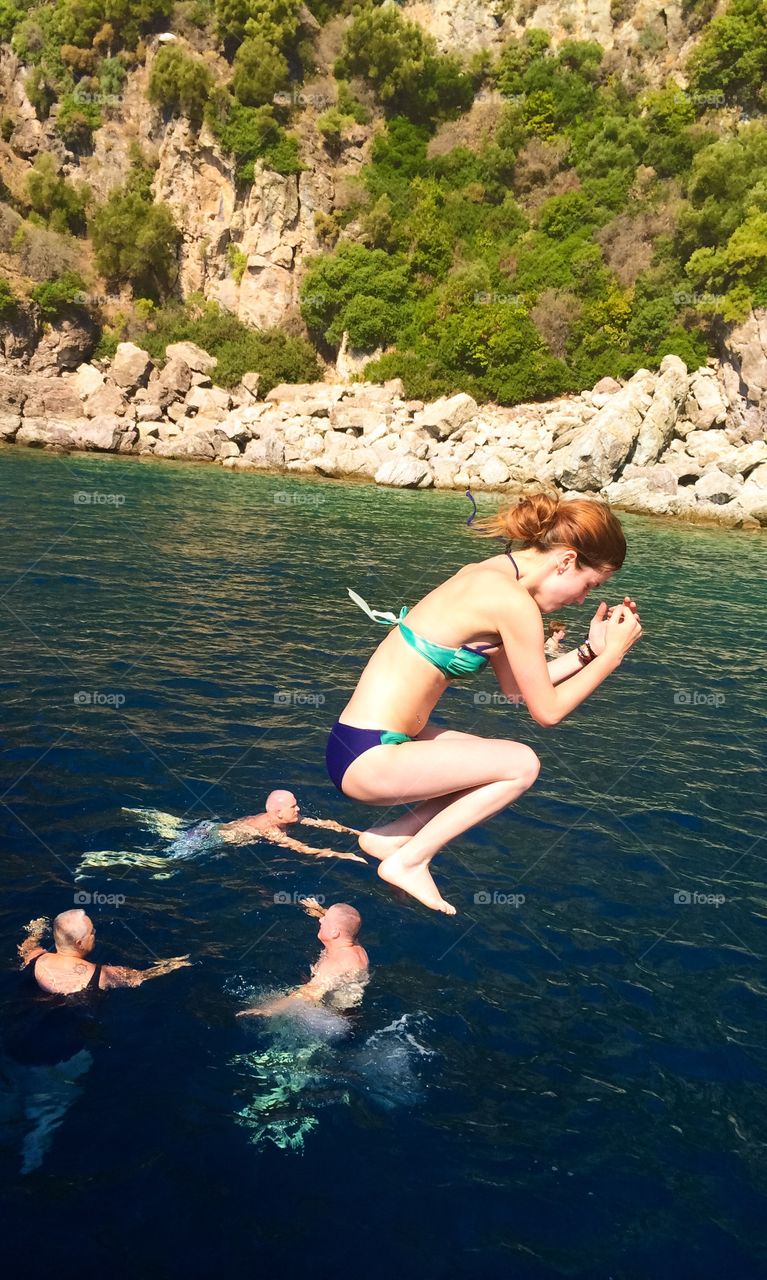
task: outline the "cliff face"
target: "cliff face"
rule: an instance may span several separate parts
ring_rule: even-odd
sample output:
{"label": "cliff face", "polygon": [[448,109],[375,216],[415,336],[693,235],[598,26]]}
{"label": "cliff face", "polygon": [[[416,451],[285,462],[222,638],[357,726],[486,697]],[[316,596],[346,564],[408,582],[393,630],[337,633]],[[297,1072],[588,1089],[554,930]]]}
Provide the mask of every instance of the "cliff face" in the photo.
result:
{"label": "cliff face", "polygon": [[[130,167],[129,153],[132,142],[154,151],[160,161],[153,188],[155,197],[171,206],[182,236],[178,284],[184,297],[195,291],[219,302],[245,322],[259,326],[278,325],[294,316],[304,260],[320,250],[314,215],[332,213],[339,180],[357,171],[366,159],[376,124],[356,127],[335,159],[329,156],[315,123],[333,94],[328,80],[328,96],[309,93],[297,127],[305,172],[284,177],[257,165],[254,184],[237,188],[232,161],[225,156],[208,130],[195,131],[183,117],[167,119],[147,101],[147,88],[153,62],[161,45],[156,36],[148,40],[146,61],[128,74],[118,100],[102,109],[103,124],[94,134],[93,151],[80,157],[67,150],[54,129],[56,107],[49,121],[39,121],[24,88],[25,68],[6,46],[0,55],[0,96],[17,122],[9,146],[0,142],[3,176],[8,186],[21,192],[29,165],[41,150],[57,155],[66,178],[86,181],[99,201],[124,182]],[[465,54],[483,48],[494,49],[533,26],[547,30],[555,47],[566,39],[597,40],[612,57],[625,60],[648,27],[655,29],[661,49],[643,69],[650,80],[662,81],[684,56],[686,33],[678,0],[642,0],[624,5],[622,21],[611,17],[611,0],[547,0],[538,6],[531,0],[411,0],[398,8],[434,36],[442,50]],[[340,46],[340,27],[333,40],[328,27],[318,45],[320,72],[327,71]],[[232,268],[230,245],[247,257],[240,280]],[[216,54],[205,55],[214,72],[219,60]],[[176,36],[179,47],[189,50],[186,40]]]}

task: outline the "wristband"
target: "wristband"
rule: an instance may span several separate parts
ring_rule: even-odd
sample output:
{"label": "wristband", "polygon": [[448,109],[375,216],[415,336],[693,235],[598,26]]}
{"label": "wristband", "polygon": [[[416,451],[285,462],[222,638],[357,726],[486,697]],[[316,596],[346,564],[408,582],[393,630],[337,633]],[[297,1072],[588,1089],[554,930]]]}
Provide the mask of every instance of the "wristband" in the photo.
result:
{"label": "wristband", "polygon": [[594,652],[588,640],[586,640],[578,647],[576,651],[580,661],[583,666],[588,665],[597,656]]}

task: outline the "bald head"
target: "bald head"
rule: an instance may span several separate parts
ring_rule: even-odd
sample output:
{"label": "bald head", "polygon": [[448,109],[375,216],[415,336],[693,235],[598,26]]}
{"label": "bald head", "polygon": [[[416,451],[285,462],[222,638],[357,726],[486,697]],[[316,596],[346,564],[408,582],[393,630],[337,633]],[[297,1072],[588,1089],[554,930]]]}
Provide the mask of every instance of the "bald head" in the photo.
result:
{"label": "bald head", "polygon": [[287,825],[298,820],[300,812],[296,798],[292,792],[282,789],[276,789],[268,794],[265,807],[267,815],[275,822],[283,825]]}
{"label": "bald head", "polygon": [[53,922],[52,928],[54,940],[57,950],[76,950],[85,952],[92,949],[95,933],[92,922],[83,910],[78,908],[65,911],[56,916]]}
{"label": "bald head", "polygon": [[331,906],[325,913],[323,920],[323,928],[353,942],[359,931],[361,924],[361,917],[358,911],[349,904],[340,903]]}

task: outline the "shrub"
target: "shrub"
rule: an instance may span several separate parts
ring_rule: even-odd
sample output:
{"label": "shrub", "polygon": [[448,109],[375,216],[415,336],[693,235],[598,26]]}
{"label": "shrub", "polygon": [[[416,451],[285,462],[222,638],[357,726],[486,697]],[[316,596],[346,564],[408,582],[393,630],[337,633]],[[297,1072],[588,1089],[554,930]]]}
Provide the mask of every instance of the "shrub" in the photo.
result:
{"label": "shrub", "polygon": [[[344,330],[348,330],[352,344],[367,349],[392,340],[404,321],[412,291],[405,262],[400,256],[346,242],[333,253],[314,260],[308,267],[301,290],[301,311],[308,328],[318,341],[336,347],[340,344]],[[364,324],[361,306],[373,307],[374,322]]]}
{"label": "shrub", "polygon": [[150,298],[160,298],[167,295],[175,282],[177,267],[176,261],[180,238],[171,210],[165,204],[153,204],[141,190],[131,189],[129,182],[123,190],[114,191],[104,205],[95,211],[89,223],[89,230],[94,246],[98,268],[101,274],[111,282],[129,282],[134,291]]}
{"label": "shrub", "polygon": [[767,104],[767,13],[761,0],[731,0],[725,13],[710,23],[689,58],[687,68],[691,91],[698,93],[712,92],[723,95],[728,103],[741,103],[744,107],[764,109]]}
{"label": "shrub", "polygon": [[262,159],[267,166],[282,174],[299,173],[302,169],[297,140],[283,131],[276,120],[271,106],[246,107],[236,102],[224,91],[212,95],[206,115],[209,125],[225,151],[234,157],[236,164],[236,177],[239,182],[253,182],[255,160]]}
{"label": "shrub", "polygon": [[44,318],[50,319],[56,316],[62,309],[80,301],[80,297],[86,291],[86,286],[81,276],[74,272],[67,272],[58,279],[42,283],[34,287],[30,292],[30,296],[39,306]]}
{"label": "shrub", "polygon": [[168,343],[187,340],[195,342],[219,360],[212,377],[220,386],[229,387],[237,385],[246,371],[260,372],[259,391],[263,395],[280,382],[307,382],[321,378],[321,369],[315,351],[305,339],[291,336],[278,329],[259,331],[251,329],[231,313],[224,311],[214,302],[203,303],[200,298],[191,298],[184,307],[169,307],[153,315],[151,326],[141,337],[142,344],[156,360],[162,360]]}
{"label": "shrub", "polygon": [[102,120],[100,109],[96,101],[87,100],[81,91],[80,96],[77,91],[65,95],[61,101],[56,119],[56,130],[68,147],[74,150],[87,148],[91,144],[93,132],[101,126]]}
{"label": "shrub", "polygon": [[360,10],[345,35],[341,55],[335,67],[336,75],[345,79],[358,74],[370,83],[385,108],[393,114],[401,114],[417,122],[428,123],[469,105],[474,94],[470,77],[463,72],[456,58],[438,55],[436,41],[415,23],[405,21],[392,4],[380,7]]}
{"label": "shrub", "polygon": [[18,301],[8,280],[4,278],[0,278],[0,318],[4,318],[11,314],[17,307]]}
{"label": "shrub", "polygon": [[53,156],[46,152],[40,152],[35,158],[33,167],[27,176],[27,198],[32,209],[43,218],[52,230],[63,233],[67,231],[80,232],[84,230],[84,219],[85,207],[89,194],[88,188],[83,185],[75,187],[58,174]]}
{"label": "shrub", "polygon": [[187,116],[194,127],[199,127],[212,85],[211,73],[201,60],[188,56],[177,44],[160,48],[153,62],[149,81],[148,94],[150,101],[164,109]]}
{"label": "shrub", "polygon": [[277,47],[259,34],[243,41],[237,51],[233,66],[234,71],[232,84],[235,96],[242,105],[252,107],[262,106],[273,101],[275,94],[288,82],[288,62]]}

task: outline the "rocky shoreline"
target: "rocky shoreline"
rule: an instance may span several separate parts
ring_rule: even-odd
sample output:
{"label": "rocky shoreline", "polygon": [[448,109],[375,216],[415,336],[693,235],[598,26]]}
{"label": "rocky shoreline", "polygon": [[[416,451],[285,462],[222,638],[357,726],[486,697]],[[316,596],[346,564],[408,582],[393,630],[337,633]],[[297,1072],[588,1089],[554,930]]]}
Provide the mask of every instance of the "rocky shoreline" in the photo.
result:
{"label": "rocky shoreline", "polygon": [[658,373],[640,370],[624,384],[604,377],[592,390],[551,401],[506,407],[479,405],[466,393],[427,404],[405,399],[401,382],[280,385],[258,400],[258,374],[250,374],[231,392],[214,385],[215,358],[189,342],[170,344],[163,367],[156,367],[149,354],[131,343],[120,343],[113,360],[79,364],[75,370],[29,372],[6,366],[0,373],[0,441],[57,451],[93,450],[219,464],[225,468],[368,479],[382,486],[508,491],[515,494],[542,484],[568,494],[598,495],[627,511],[718,522],[731,527],[758,528],[767,525],[767,447],[763,406],[743,400],[742,386],[732,387],[732,365],[701,368],[690,373],[678,356],[665,356]]}

